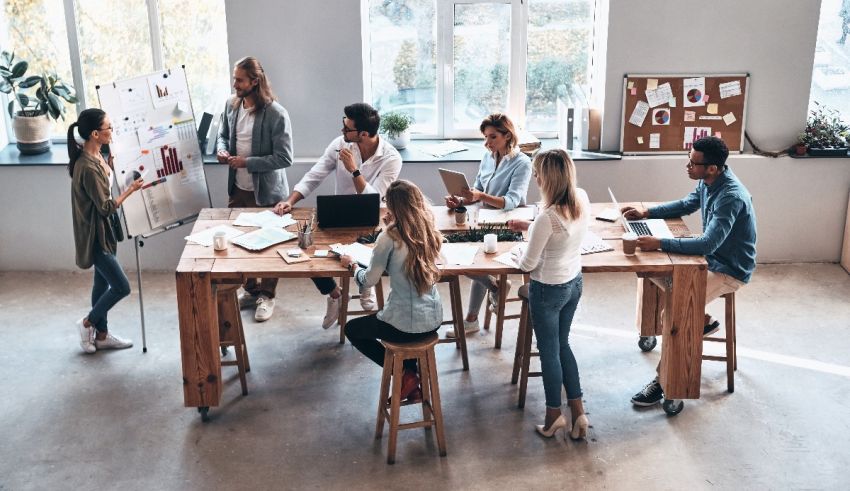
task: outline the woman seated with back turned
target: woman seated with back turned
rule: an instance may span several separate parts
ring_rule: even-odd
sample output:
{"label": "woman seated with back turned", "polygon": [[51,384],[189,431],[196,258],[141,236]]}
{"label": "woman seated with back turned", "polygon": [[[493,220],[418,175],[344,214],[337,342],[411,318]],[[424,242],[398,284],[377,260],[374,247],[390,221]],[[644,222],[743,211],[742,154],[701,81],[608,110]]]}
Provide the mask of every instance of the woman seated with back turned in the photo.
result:
{"label": "woman seated with back turned", "polygon": [[[442,304],[436,286],[441,274],[436,265],[443,237],[436,229],[429,203],[415,184],[405,180],[397,180],[390,184],[385,195],[386,203],[390,218],[386,229],[376,239],[370,264],[366,269],[359,268],[350,256],[341,256],[342,265],[353,269],[355,281],[362,288],[375,286],[385,271],[389,274],[391,290],[384,308],[378,313],[354,319],[346,323],[345,333],[352,345],[377,364],[383,366],[385,349],[378,339],[394,342],[412,342],[422,339],[435,332],[442,323]],[[420,381],[415,360],[405,360],[400,399],[420,400],[421,396]]]}
{"label": "woman seated with back turned", "polygon": [[[476,203],[488,208],[511,210],[525,203],[531,172],[530,158],[518,150],[518,136],[514,125],[507,115],[494,113],[484,119],[479,128],[484,137],[487,150],[481,161],[478,174],[472,189],[468,190],[461,196],[445,196],[446,206],[450,208]],[[464,320],[464,328],[467,335],[480,331],[478,317],[485,293],[489,290],[493,307],[497,302],[498,286],[493,278],[487,275],[469,275],[472,280],[467,314]],[[449,339],[454,337],[455,331],[451,329],[445,334]],[[509,281],[506,289],[510,289]]]}
{"label": "woman seated with back turned", "polygon": [[561,387],[565,386],[571,415],[572,428],[569,434],[572,439],[585,439],[589,422],[584,412],[578,368],[569,344],[570,328],[583,288],[580,248],[590,220],[590,203],[585,191],[576,187],[576,174],[573,162],[565,151],[558,149],[542,152],[536,156],[533,163],[533,174],[541,191],[543,209],[533,223],[523,220],[511,220],[507,225],[514,231],[529,230],[529,239],[526,251],[516,260],[521,270],[530,272],[531,281],[528,287],[529,306],[541,364],[546,404],[545,424],[535,427],[542,436],[551,437],[560,429],[568,426],[561,410]]}

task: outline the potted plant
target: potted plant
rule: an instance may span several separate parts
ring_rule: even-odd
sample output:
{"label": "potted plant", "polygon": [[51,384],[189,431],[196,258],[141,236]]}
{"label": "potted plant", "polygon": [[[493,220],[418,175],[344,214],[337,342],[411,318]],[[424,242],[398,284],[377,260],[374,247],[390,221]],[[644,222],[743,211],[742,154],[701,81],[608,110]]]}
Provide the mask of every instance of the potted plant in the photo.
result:
{"label": "potted plant", "polygon": [[25,76],[29,66],[27,61],[15,57],[14,52],[3,51],[0,55],[0,91],[6,94],[13,94],[8,104],[8,112],[13,121],[13,126],[19,151],[25,154],[34,154],[46,152],[50,149],[51,120],[64,119],[66,109],[62,100],[72,103],[77,103],[74,88],[60,79],[55,73]]}
{"label": "potted plant", "polygon": [[815,107],[811,112],[804,131],[799,137],[799,142],[808,146],[808,155],[817,156],[846,156],[848,151],[846,138],[850,132],[850,127],[842,121],[836,110],[827,108],[816,102]]}
{"label": "potted plant", "polygon": [[410,125],[415,121],[411,115],[404,113],[391,111],[381,116],[380,131],[386,134],[391,144],[396,148],[400,150],[406,148],[410,140]]}

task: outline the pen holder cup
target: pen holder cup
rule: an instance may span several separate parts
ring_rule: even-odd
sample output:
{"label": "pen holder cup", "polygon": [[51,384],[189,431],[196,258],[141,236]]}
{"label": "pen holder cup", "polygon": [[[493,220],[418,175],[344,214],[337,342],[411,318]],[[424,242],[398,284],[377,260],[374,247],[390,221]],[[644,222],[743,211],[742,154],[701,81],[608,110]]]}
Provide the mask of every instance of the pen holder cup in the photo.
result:
{"label": "pen holder cup", "polygon": [[305,231],[307,232],[302,231],[298,231],[298,245],[301,249],[305,249],[313,245],[313,241],[312,230]]}

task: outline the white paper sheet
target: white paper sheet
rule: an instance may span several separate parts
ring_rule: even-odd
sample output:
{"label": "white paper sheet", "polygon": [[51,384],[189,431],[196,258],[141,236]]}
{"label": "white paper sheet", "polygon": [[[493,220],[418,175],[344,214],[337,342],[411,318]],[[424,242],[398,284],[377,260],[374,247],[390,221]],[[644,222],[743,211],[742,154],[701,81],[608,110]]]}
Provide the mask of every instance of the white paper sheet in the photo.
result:
{"label": "white paper sheet", "polygon": [[469,148],[461,142],[454,140],[450,140],[439,143],[419,146],[419,150],[430,155],[437,157],[442,157],[449,154],[468,150]]}
{"label": "white paper sheet", "polygon": [[269,227],[277,227],[284,228],[296,223],[290,214],[280,216],[270,210],[263,210],[265,211],[255,213],[253,212],[242,212],[232,224],[238,226]]}
{"label": "white paper sheet", "polygon": [[581,254],[583,255],[608,251],[612,251],[615,249],[603,241],[594,233],[588,229],[583,239],[581,246]]}
{"label": "white paper sheet", "polygon": [[351,256],[356,263],[363,267],[368,267],[371,262],[372,254],[372,248],[356,242],[349,244],[334,244],[329,246],[329,249],[334,253],[338,255],[346,255]]}
{"label": "white paper sheet", "polygon": [[644,124],[645,119],[648,113],[650,106],[644,101],[638,101],[633,111],[629,120],[629,123],[634,125],[640,127]]}
{"label": "white paper sheet", "polygon": [[216,232],[220,230],[226,233],[225,237],[229,240],[244,234],[244,232],[229,226],[221,224],[210,228],[192,235],[185,237],[185,240],[192,243],[208,247],[213,246],[213,237]]}
{"label": "white paper sheet", "polygon": [[243,234],[230,241],[231,242],[252,251],[257,250],[261,250],[276,244],[297,238],[297,234],[278,228],[261,228],[251,232]]}
{"label": "white paper sheet", "polygon": [[669,83],[666,82],[655,89],[649,89],[645,91],[648,103],[650,107],[654,107],[665,104],[669,104],[670,99],[674,97]]}
{"label": "white paper sheet", "polygon": [[466,266],[474,264],[474,259],[479,250],[479,246],[475,245],[460,243],[445,243],[441,245],[441,255],[443,259],[443,264],[450,265],[462,265]]}
{"label": "white paper sheet", "polygon": [[509,220],[533,220],[536,215],[536,205],[529,205],[522,207],[518,207],[512,210],[508,211],[497,209],[490,209],[480,208],[478,212],[478,218],[477,220],[479,225],[486,224],[503,225]]}
{"label": "white paper sheet", "polygon": [[670,125],[671,113],[669,108],[657,108],[653,110],[652,125]]}
{"label": "white paper sheet", "polygon": [[742,94],[741,90],[741,86],[739,81],[730,81],[732,82],[723,83],[719,85],[720,96],[722,100],[729,97],[737,96]]}
{"label": "white paper sheet", "polygon": [[652,149],[659,149],[660,147],[660,133],[652,133],[651,135],[650,133],[649,148]]}
{"label": "white paper sheet", "polygon": [[687,78],[683,80],[683,107],[688,107],[705,106],[705,77],[697,77],[695,78]]}

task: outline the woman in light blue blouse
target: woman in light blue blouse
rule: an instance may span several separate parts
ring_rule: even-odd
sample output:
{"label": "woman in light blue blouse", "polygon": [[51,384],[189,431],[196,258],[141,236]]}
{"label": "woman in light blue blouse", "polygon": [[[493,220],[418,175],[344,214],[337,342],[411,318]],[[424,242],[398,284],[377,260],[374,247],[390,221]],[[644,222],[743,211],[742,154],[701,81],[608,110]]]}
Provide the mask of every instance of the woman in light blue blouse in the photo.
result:
{"label": "woman in light blue blouse", "polygon": [[[407,180],[397,180],[390,184],[385,194],[387,208],[391,218],[386,228],[376,240],[369,266],[365,269],[359,268],[350,256],[341,256],[342,265],[353,269],[355,281],[362,288],[375,286],[385,271],[389,275],[391,290],[384,308],[378,313],[354,319],[346,324],[345,333],[352,345],[377,364],[383,366],[385,350],[379,339],[395,342],[412,342],[422,339],[435,332],[443,321],[442,303],[435,285],[440,278],[440,272],[436,265],[443,237],[436,229],[429,203],[416,185]],[[400,399],[421,400],[420,380],[415,360],[405,360]]]}
{"label": "woman in light blue blouse", "polygon": [[[530,158],[518,150],[518,136],[514,125],[507,115],[494,113],[483,120],[479,128],[485,139],[485,146],[488,151],[483,156],[473,188],[464,192],[462,196],[445,196],[445,203],[450,208],[477,203],[484,207],[508,210],[525,205],[526,196],[531,175],[531,163]],[[483,276],[469,276],[473,281],[471,287],[467,313],[464,323],[465,333],[471,334],[479,330],[478,316],[485,294],[489,291],[493,300],[497,298],[498,288],[494,278]],[[445,335],[450,338],[454,336],[454,331],[450,329]]]}

